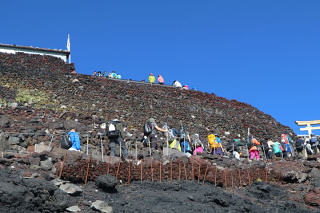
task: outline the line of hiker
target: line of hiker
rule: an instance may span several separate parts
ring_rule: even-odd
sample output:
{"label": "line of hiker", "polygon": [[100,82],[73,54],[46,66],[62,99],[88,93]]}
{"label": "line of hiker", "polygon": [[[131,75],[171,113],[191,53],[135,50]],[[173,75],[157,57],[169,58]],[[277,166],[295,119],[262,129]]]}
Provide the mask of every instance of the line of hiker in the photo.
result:
{"label": "line of hiker", "polygon": [[[153,73],[150,73],[148,78],[148,82],[152,84],[154,84],[156,80],[155,75],[154,77]],[[163,85],[164,84],[164,80],[163,76],[159,74],[157,80],[160,85]]]}
{"label": "line of hiker", "polygon": [[111,79],[120,79],[123,77],[119,74],[118,74],[114,71],[110,72],[107,76],[107,72],[105,71],[94,71],[93,76],[102,77],[107,77]]}
{"label": "line of hiker", "polygon": [[[182,86],[182,85],[179,81],[175,80],[174,82],[173,80],[172,86],[176,87],[177,88],[181,88],[187,90],[189,90],[189,86],[187,85]],[[150,73],[148,78],[148,82],[152,84],[154,84],[156,80],[155,75],[154,77],[153,73]],[[163,85],[164,84],[164,80],[163,76],[159,74],[157,80],[160,85]]]}
{"label": "line of hiker", "polygon": [[[201,141],[198,133],[191,134],[185,129],[180,121],[180,128],[171,128],[165,123],[163,127],[159,126],[154,118],[150,118],[145,123],[143,127],[143,138],[141,141],[144,147],[149,147],[149,155],[162,152],[166,148],[178,151],[184,153],[188,156],[205,154],[219,155],[240,160],[247,159],[249,160],[272,159],[276,157],[286,159],[294,157],[296,152],[298,158],[306,159],[309,155],[319,153],[319,137],[313,135],[309,138],[299,138],[294,142],[288,133],[283,133],[279,139],[274,141],[270,138],[265,141],[258,141],[252,134],[248,133],[246,139],[241,139],[239,134],[237,138],[227,140],[225,136],[221,138],[218,134],[214,134],[212,129],[207,137],[207,143],[205,144]],[[126,138],[133,136],[128,131],[125,125],[117,119],[113,119],[106,124],[105,129],[105,134],[109,141],[109,146],[110,156],[116,156],[116,149],[117,143],[119,147],[120,156],[128,159],[128,144],[126,144]],[[80,142],[79,135],[73,128],[68,134],[71,148],[68,150],[80,151]]]}

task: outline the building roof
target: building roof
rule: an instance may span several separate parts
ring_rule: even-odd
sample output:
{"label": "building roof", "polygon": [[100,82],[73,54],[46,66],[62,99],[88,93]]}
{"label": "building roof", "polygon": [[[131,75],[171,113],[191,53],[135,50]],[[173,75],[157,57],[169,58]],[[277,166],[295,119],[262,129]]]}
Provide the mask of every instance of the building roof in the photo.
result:
{"label": "building roof", "polygon": [[51,53],[55,53],[62,54],[68,56],[70,55],[70,51],[66,50],[58,49],[60,50],[56,49],[51,49],[43,48],[28,46],[11,45],[9,44],[1,44],[0,42],[0,47],[3,47],[13,49],[20,49],[31,50],[44,52]]}

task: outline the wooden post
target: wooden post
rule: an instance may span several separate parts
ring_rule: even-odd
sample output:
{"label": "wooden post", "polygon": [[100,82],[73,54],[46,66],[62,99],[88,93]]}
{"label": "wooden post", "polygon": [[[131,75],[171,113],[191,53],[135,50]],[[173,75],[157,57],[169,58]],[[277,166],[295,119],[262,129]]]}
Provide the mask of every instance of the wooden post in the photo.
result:
{"label": "wooden post", "polygon": [[131,174],[131,162],[127,163],[129,164],[128,173],[128,184],[130,184]]}
{"label": "wooden post", "polygon": [[268,175],[268,171],[269,170],[265,169],[265,182],[269,181],[268,180],[267,175]]}
{"label": "wooden post", "polygon": [[67,156],[67,152],[65,152],[64,158],[62,163],[60,172],[59,177],[60,178],[61,178],[64,167],[64,164]]}
{"label": "wooden post", "polygon": [[226,170],[225,169],[223,170],[224,178],[225,188],[227,188],[227,183]]}
{"label": "wooden post", "polygon": [[247,170],[248,180],[249,187],[251,185],[250,174],[249,170]]}
{"label": "wooden post", "polygon": [[192,167],[192,179],[194,182],[194,175],[195,177],[194,170],[194,165],[195,164],[191,163]]}
{"label": "wooden post", "polygon": [[160,178],[159,179],[161,183],[162,181],[162,163],[160,160],[159,170],[159,174]]}
{"label": "wooden post", "polygon": [[205,172],[204,176],[203,181],[204,184],[206,178],[207,172],[209,167],[207,163]]}
{"label": "wooden post", "polygon": [[179,168],[178,179],[180,182],[181,178],[181,162],[179,160]]}
{"label": "wooden post", "polygon": [[173,171],[172,164],[172,160],[170,160],[170,179],[172,182],[173,178]]}
{"label": "wooden post", "polygon": [[279,184],[281,181],[282,173],[280,169],[279,174]]}
{"label": "wooden post", "polygon": [[231,175],[231,179],[232,191],[234,187],[233,178],[233,174],[231,170],[230,175]]}
{"label": "wooden post", "polygon": [[153,183],[153,171],[152,158],[151,160],[151,179]]}
{"label": "wooden post", "polygon": [[110,163],[108,163],[107,166],[107,174],[109,174],[110,170]]}
{"label": "wooden post", "polygon": [[118,164],[117,172],[116,175],[116,179],[118,179],[118,177],[120,170],[121,160]]}
{"label": "wooden post", "polygon": [[217,166],[215,166],[215,174],[214,178],[215,186],[217,186]]}
{"label": "wooden post", "polygon": [[141,161],[140,168],[140,179],[142,183],[143,177],[143,161]]}
{"label": "wooden post", "polygon": [[201,165],[199,163],[198,174],[198,182],[200,182],[201,170]]}
{"label": "wooden post", "polygon": [[241,187],[241,174],[240,169],[238,169],[239,181],[239,187]]}
{"label": "wooden post", "polygon": [[185,176],[185,180],[187,180],[187,176],[186,165],[184,161],[184,170]]}
{"label": "wooden post", "polygon": [[90,165],[91,157],[90,157],[88,161],[87,168],[85,181],[85,185],[86,185],[88,181],[88,177]]}

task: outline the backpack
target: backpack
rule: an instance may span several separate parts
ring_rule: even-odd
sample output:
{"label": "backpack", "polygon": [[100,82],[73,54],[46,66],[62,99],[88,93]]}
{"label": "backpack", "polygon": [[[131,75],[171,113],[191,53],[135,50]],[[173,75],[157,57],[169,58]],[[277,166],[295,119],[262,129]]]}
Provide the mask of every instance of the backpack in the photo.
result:
{"label": "backpack", "polygon": [[315,136],[311,137],[310,142],[311,145],[316,145],[317,141],[318,143],[317,137],[313,137]]}
{"label": "backpack", "polygon": [[287,152],[287,147],[285,143],[280,143],[281,148],[282,146],[283,152]]}
{"label": "backpack", "polygon": [[302,139],[298,139],[295,144],[296,146],[296,150],[300,152],[301,151],[303,150],[304,144],[304,140]]}
{"label": "backpack", "polygon": [[170,142],[174,140],[177,136],[175,131],[173,130],[175,129],[170,129],[168,133],[168,141],[170,141]]}
{"label": "backpack", "polygon": [[153,129],[152,126],[151,122],[149,120],[145,123],[144,128],[144,135],[148,136],[149,135],[151,134]]}
{"label": "backpack", "polygon": [[179,151],[181,151],[181,147],[179,142],[175,139],[172,141],[173,142],[169,144],[169,147],[173,149],[175,149]]}
{"label": "backpack", "polygon": [[187,152],[191,151],[188,141],[184,141],[182,142],[181,143],[181,151],[183,152]]}
{"label": "backpack", "polygon": [[106,131],[106,135],[109,137],[119,137],[120,135],[120,130],[117,129],[117,124],[120,122],[110,121],[107,126]]}
{"label": "backpack", "polygon": [[65,135],[63,135],[60,140],[61,146],[61,148],[65,149],[69,149],[72,145],[71,141],[68,139],[70,138]]}

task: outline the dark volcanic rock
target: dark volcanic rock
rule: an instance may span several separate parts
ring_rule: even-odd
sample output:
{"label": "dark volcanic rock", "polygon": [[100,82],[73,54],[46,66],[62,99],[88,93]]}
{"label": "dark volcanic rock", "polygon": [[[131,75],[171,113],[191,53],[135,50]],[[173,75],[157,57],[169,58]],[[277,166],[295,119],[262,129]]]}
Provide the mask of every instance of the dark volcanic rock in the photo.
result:
{"label": "dark volcanic rock", "polygon": [[320,188],[316,188],[314,189],[309,191],[305,196],[305,200],[306,204],[313,206],[320,206]]}
{"label": "dark volcanic rock", "polygon": [[115,177],[111,175],[104,175],[97,177],[95,181],[97,187],[99,187],[101,189],[106,192],[110,192],[112,193],[116,192],[116,188],[115,188],[117,184],[117,181]]}
{"label": "dark volcanic rock", "polygon": [[66,207],[68,207],[68,195],[62,192],[55,186],[49,182],[44,180],[36,179],[23,179],[19,174],[8,171],[9,170],[0,169],[0,208],[1,212],[63,212]]}
{"label": "dark volcanic rock", "polygon": [[9,117],[8,117],[4,115],[0,115],[0,126],[1,130],[3,128],[8,128],[10,124],[10,120]]}

